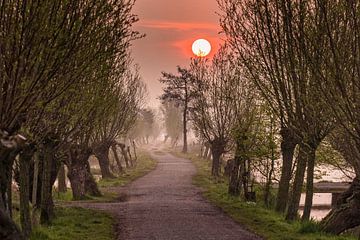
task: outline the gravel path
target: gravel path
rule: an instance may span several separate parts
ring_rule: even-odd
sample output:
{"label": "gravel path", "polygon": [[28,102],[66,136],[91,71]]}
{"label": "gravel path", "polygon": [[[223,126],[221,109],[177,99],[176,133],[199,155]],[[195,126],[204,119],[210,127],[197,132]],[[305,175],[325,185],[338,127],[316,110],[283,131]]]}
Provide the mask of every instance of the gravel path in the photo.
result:
{"label": "gravel path", "polygon": [[145,176],[135,181],[125,189],[119,189],[119,192],[126,192],[128,198],[126,202],[118,203],[90,204],[90,207],[98,208],[112,212],[118,218],[119,222],[117,228],[119,239],[124,240],[195,240],[199,239],[210,240],[255,240],[262,239],[251,233],[235,222],[229,217],[225,215],[222,211],[208,203],[201,195],[201,190],[192,184],[192,178],[196,171],[194,166],[189,160],[176,157],[170,154],[155,151],[152,155],[158,162],[157,168],[153,171]]}

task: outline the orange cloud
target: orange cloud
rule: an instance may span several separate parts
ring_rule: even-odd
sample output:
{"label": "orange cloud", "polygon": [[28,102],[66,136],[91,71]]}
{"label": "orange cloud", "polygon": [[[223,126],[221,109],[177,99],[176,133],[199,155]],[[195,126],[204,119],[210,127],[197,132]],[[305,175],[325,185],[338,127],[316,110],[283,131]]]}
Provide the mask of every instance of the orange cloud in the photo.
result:
{"label": "orange cloud", "polygon": [[188,22],[174,22],[164,21],[150,20],[147,20],[143,21],[139,21],[138,26],[147,28],[166,29],[173,29],[177,30],[186,31],[201,29],[214,30],[218,30],[219,26],[215,24],[208,23]]}

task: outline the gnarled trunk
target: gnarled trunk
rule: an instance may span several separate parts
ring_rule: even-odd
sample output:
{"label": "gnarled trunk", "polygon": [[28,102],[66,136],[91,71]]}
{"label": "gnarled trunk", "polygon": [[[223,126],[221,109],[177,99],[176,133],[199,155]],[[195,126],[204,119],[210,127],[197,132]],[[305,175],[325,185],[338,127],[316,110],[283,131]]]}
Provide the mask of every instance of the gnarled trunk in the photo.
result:
{"label": "gnarled trunk", "polygon": [[31,218],[29,202],[30,196],[30,183],[29,179],[30,171],[29,172],[30,167],[30,163],[32,159],[35,149],[33,145],[29,145],[24,147],[21,152],[19,158],[19,164],[20,186],[20,219],[23,235],[27,238],[29,237],[32,228],[31,223]]}
{"label": "gnarled trunk", "polygon": [[289,191],[291,178],[293,161],[294,151],[297,143],[292,133],[287,128],[283,128],[280,133],[282,137],[281,147],[282,157],[282,165],[281,174],[277,196],[276,207],[275,206],[276,211],[281,212],[285,212],[289,198]]}
{"label": "gnarled trunk", "polygon": [[309,156],[310,153],[311,155],[312,150],[307,144],[301,143],[300,146],[299,150],[299,154],[297,164],[293,188],[292,196],[291,196],[286,217],[287,220],[295,220],[298,214],[300,199],[303,185],[306,166]]}
{"label": "gnarled trunk", "polygon": [[122,155],[123,155],[127,169],[128,168],[130,167],[130,161],[128,156],[127,153],[125,144],[120,143],[116,144],[120,147]]}
{"label": "gnarled trunk", "polygon": [[94,196],[98,197],[102,195],[92,174],[91,173],[90,169],[90,165],[88,161],[86,161],[86,167],[85,184],[85,190],[86,194],[91,195],[89,196]]}
{"label": "gnarled trunk", "polygon": [[123,173],[124,171],[123,166],[122,168],[121,162],[119,156],[117,152],[116,146],[114,143],[111,147],[112,150],[114,155],[115,161],[116,161],[119,173]]}
{"label": "gnarled trunk", "polygon": [[225,148],[225,143],[219,139],[214,139],[211,143],[211,151],[213,159],[212,160],[212,176],[218,177],[219,175],[220,177],[221,165],[221,156],[224,152]]}
{"label": "gnarled trunk", "polygon": [[24,240],[24,238],[21,233],[17,226],[4,210],[0,208],[0,239],[3,240]]}
{"label": "gnarled trunk", "polygon": [[106,143],[101,143],[96,146],[93,150],[94,150],[94,153],[99,162],[100,167],[102,176],[102,178],[106,179],[107,178],[115,178],[113,174],[111,173],[110,169],[109,152],[111,145],[111,144],[104,142]]}
{"label": "gnarled trunk", "polygon": [[235,158],[233,162],[230,167],[229,185],[228,189],[228,193],[233,196],[238,196],[240,195],[242,182],[243,170],[241,163],[244,160],[239,156],[235,156]]}
{"label": "gnarled trunk", "polygon": [[86,146],[72,146],[70,149],[70,155],[66,162],[68,170],[68,177],[70,181],[71,186],[74,200],[81,200],[85,199],[87,194],[94,196],[101,196],[101,192],[100,192],[94,179],[90,171],[90,166],[88,160],[92,152],[90,148]]}
{"label": "gnarled trunk", "polygon": [[246,145],[246,141],[247,139],[246,134],[243,134],[239,133],[239,135],[236,140],[236,148],[234,162],[232,168],[230,172],[230,178],[228,192],[231,195],[236,196],[240,195],[241,187],[242,183],[243,184],[245,172],[245,164],[248,148]]}
{"label": "gnarled trunk", "polygon": [[356,227],[360,225],[360,178],[355,178],[352,183],[349,189],[340,195],[338,199],[334,208],[330,212],[320,223],[322,227],[323,231],[334,234],[339,234],[349,229]]}
{"label": "gnarled trunk", "polygon": [[86,191],[85,186],[87,171],[87,166],[88,158],[89,158],[91,154],[91,150],[87,147],[73,146],[75,147],[71,147],[70,151],[70,155],[68,163],[68,177],[70,181],[71,186],[74,200],[82,200],[86,198]]}

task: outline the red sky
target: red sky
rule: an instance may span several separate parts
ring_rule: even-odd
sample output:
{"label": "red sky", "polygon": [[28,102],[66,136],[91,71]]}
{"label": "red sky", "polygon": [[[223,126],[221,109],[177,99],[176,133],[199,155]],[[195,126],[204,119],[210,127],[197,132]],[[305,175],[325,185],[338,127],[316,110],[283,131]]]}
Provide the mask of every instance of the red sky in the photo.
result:
{"label": "red sky", "polygon": [[221,41],[220,30],[217,13],[218,9],[216,0],[137,0],[136,4],[134,8],[134,13],[138,15],[140,20],[135,26],[136,30],[146,34],[146,37],[133,43],[133,55],[136,62],[140,64],[141,68],[141,73],[145,82],[147,83],[149,92],[149,105],[154,106],[158,104],[157,98],[162,92],[160,84],[158,80],[161,75],[161,71],[171,72],[175,72],[177,64],[183,67],[189,66],[190,58],[194,56],[191,51],[191,46],[194,41],[199,38],[204,38],[211,42],[213,55]]}

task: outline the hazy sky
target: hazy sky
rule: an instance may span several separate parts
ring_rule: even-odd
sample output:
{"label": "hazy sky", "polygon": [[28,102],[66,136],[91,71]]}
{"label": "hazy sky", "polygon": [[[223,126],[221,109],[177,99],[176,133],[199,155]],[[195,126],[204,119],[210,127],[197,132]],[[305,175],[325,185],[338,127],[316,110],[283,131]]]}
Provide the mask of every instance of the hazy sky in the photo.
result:
{"label": "hazy sky", "polygon": [[135,29],[146,34],[146,37],[133,43],[133,54],[136,62],[140,64],[143,79],[147,83],[149,92],[149,105],[153,106],[158,104],[157,98],[162,92],[161,85],[158,81],[161,75],[161,71],[172,72],[176,73],[176,66],[179,65],[185,67],[189,65],[190,59],[193,55],[191,49],[192,42],[199,38],[204,38],[211,42],[213,55],[221,41],[220,30],[217,13],[218,9],[216,0],[137,0],[136,4],[134,8],[134,12],[141,20],[135,25]]}

